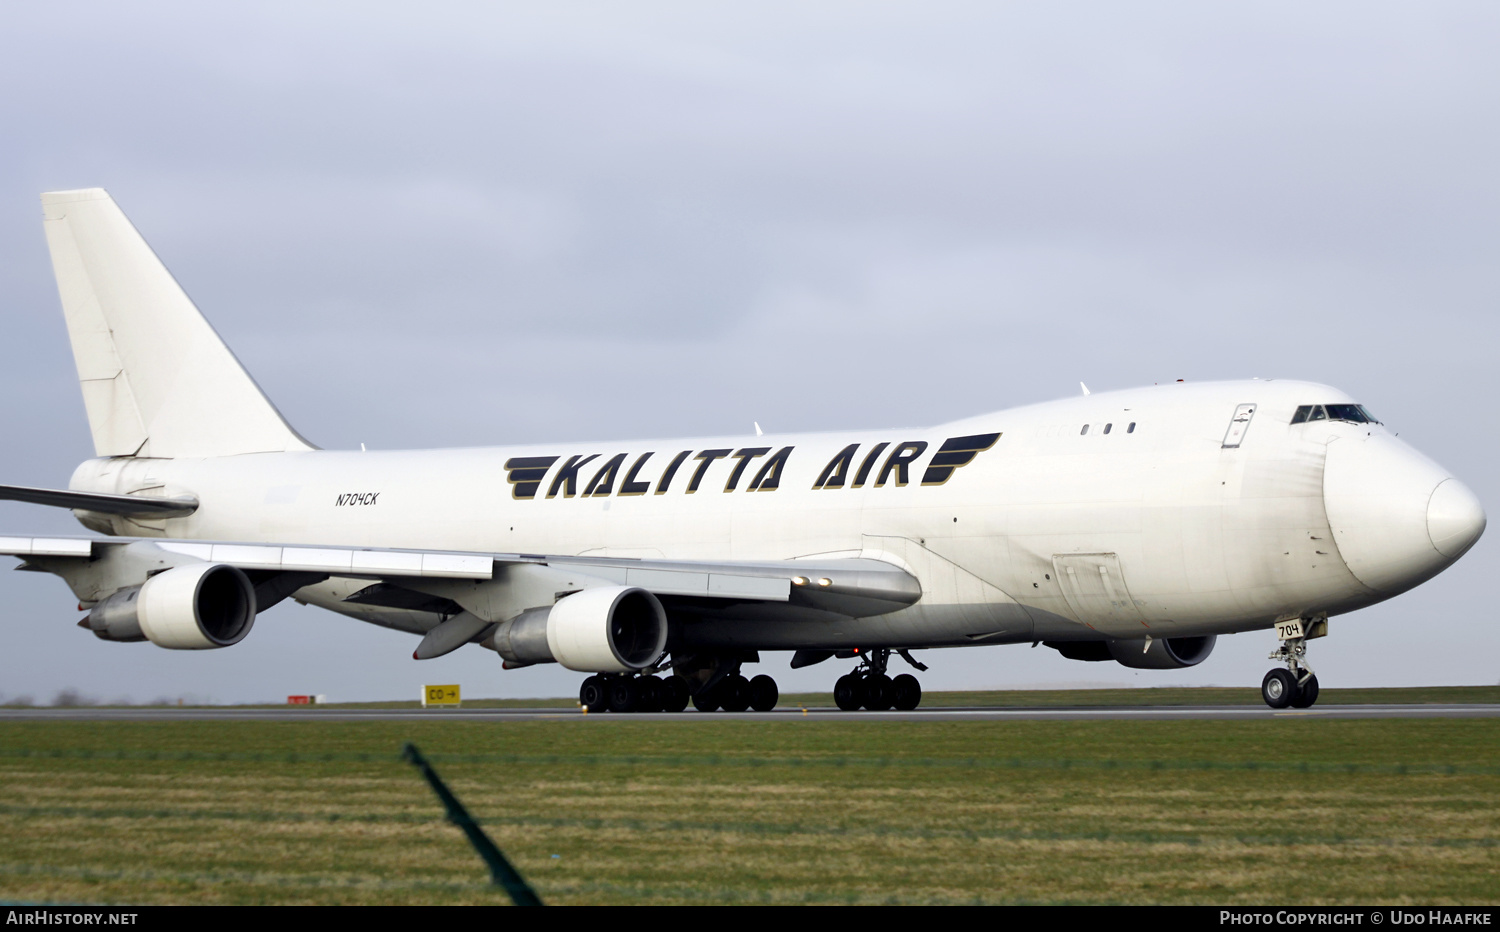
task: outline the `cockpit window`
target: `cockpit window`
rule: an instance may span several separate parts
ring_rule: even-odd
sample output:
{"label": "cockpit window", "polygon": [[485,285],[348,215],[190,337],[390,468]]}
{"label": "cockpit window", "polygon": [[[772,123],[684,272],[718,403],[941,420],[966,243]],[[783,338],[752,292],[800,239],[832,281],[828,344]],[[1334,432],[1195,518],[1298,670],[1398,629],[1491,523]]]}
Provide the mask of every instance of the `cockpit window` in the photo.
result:
{"label": "cockpit window", "polygon": [[1330,405],[1307,405],[1298,407],[1291,420],[1292,424],[1328,419],[1359,423],[1381,423],[1368,412],[1362,405],[1350,404],[1332,404]]}
{"label": "cockpit window", "polygon": [[1371,420],[1359,405],[1347,404],[1326,406],[1330,419],[1349,421],[1357,423],[1366,423]]}

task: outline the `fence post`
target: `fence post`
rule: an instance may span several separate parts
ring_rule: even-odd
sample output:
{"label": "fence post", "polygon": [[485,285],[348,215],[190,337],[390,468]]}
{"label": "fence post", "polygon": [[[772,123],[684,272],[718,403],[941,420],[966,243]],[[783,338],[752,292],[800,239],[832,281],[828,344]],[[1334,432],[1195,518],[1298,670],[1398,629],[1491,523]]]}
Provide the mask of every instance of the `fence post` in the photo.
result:
{"label": "fence post", "polygon": [[448,820],[463,830],[470,842],[489,867],[495,884],[503,887],[517,906],[540,906],[544,905],[535,892],[505,858],[498,848],[473,819],[454,794],[449,790],[413,743],[405,743],[402,752],[403,758],[417,767],[444,805]]}

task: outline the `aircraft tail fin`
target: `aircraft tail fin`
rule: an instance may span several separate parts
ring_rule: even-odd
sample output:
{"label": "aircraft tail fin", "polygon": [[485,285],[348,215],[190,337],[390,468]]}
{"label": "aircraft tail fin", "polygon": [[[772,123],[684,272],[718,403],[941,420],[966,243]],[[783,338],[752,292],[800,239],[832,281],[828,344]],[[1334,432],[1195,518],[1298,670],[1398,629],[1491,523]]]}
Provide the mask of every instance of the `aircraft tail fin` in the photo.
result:
{"label": "aircraft tail fin", "polygon": [[314,449],[281,416],[105,190],[97,188],[43,193],[44,225],[97,456],[197,457]]}

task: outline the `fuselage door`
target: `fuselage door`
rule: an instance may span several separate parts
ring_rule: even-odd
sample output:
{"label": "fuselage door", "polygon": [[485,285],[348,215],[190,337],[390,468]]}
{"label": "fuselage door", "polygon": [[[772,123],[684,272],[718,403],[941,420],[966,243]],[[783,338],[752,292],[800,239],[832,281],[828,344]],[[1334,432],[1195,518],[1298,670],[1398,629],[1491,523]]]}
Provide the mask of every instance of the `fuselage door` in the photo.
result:
{"label": "fuselage door", "polygon": [[1238,448],[1241,444],[1257,406],[1253,404],[1239,404],[1236,409],[1223,440],[1222,448]]}

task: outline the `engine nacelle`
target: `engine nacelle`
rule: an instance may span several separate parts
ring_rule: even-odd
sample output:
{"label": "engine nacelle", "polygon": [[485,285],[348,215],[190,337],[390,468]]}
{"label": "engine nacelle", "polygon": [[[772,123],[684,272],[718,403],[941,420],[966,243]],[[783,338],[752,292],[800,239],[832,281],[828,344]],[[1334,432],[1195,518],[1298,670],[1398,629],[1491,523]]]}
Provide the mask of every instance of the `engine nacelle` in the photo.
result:
{"label": "engine nacelle", "polygon": [[549,608],[533,609],[500,626],[488,641],[511,664],[522,665],[555,661],[576,672],[630,672],[647,667],[661,656],[667,640],[667,618],[658,598],[645,589],[615,586],[586,589],[565,597]]}
{"label": "engine nacelle", "polygon": [[1107,642],[1109,651],[1117,662],[1128,667],[1140,669],[1174,669],[1194,666],[1208,657],[1216,643],[1216,636],[1207,636],[1154,639],[1147,648],[1143,641],[1125,640],[1111,640]]}
{"label": "engine nacelle", "polygon": [[1125,666],[1140,669],[1173,669],[1194,666],[1208,657],[1217,641],[1215,635],[1196,637],[1181,637],[1152,640],[1149,645],[1143,640],[1126,640],[1048,641],[1044,643],[1068,659],[1093,662],[1114,660]]}
{"label": "engine nacelle", "polygon": [[203,563],[174,567],[151,577],[142,585],[118,591],[96,605],[87,618],[88,627],[103,639],[118,641],[148,640],[159,646],[172,649],[212,649],[230,646],[242,640],[252,628],[257,609],[254,587],[244,573],[236,567]]}

